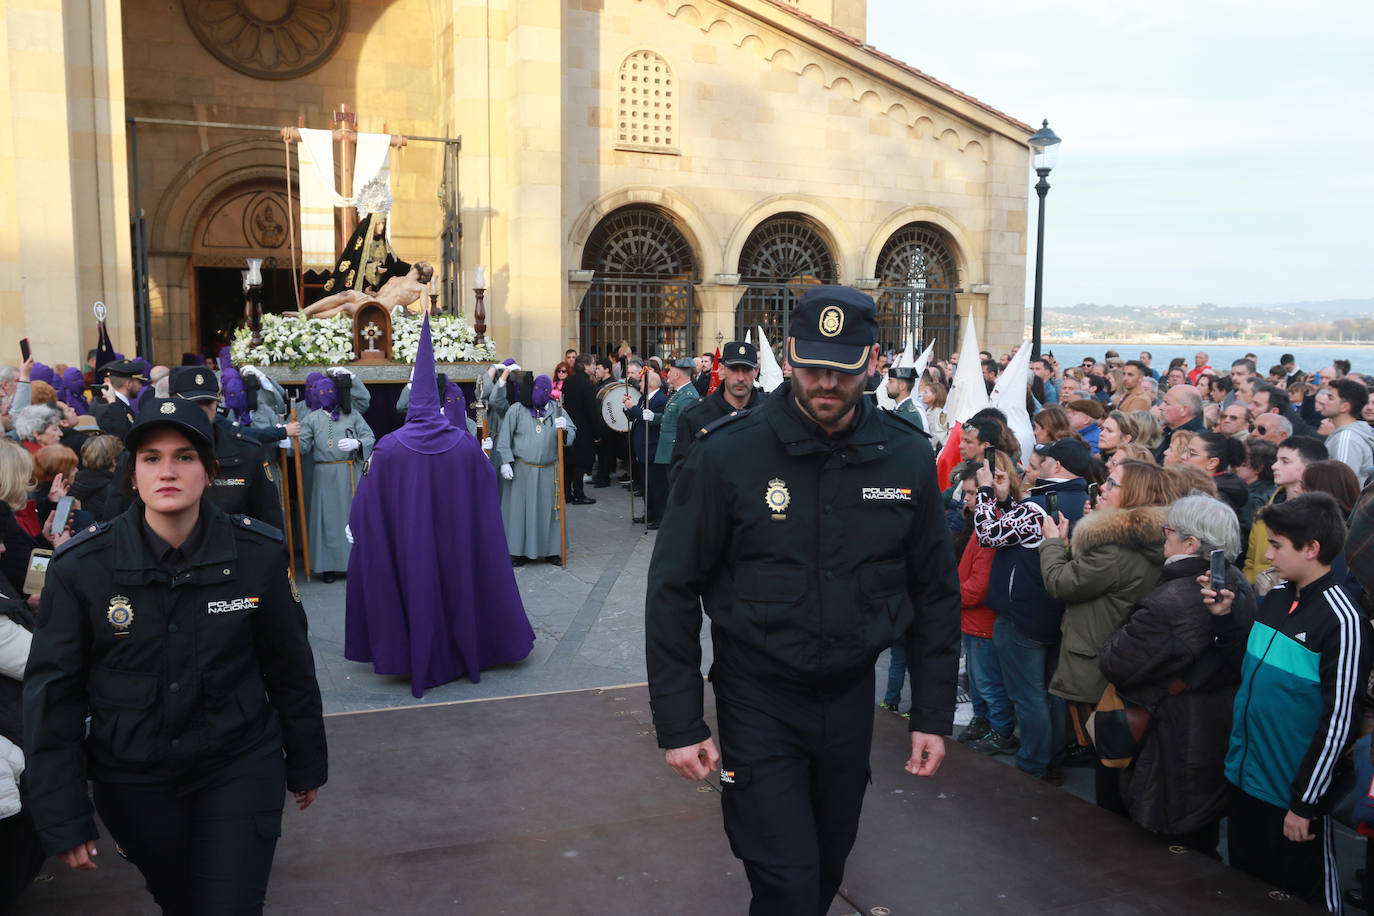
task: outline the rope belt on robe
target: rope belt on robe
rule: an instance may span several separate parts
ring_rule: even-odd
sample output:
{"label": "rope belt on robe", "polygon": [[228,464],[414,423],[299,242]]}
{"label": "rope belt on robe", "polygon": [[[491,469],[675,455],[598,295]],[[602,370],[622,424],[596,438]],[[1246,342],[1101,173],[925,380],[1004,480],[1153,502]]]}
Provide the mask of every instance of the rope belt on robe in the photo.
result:
{"label": "rope belt on robe", "polygon": [[555,466],[556,462],[552,462],[543,464],[536,464],[516,458],[517,462],[533,468],[546,468]]}

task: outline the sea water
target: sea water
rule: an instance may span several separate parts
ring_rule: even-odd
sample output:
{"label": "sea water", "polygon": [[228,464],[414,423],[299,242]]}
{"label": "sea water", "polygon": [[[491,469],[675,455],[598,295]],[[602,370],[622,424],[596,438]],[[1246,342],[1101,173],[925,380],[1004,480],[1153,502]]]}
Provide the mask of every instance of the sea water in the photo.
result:
{"label": "sea water", "polygon": [[1042,351],[1052,353],[1063,367],[1080,365],[1084,357],[1091,356],[1101,362],[1107,349],[1116,350],[1123,359],[1137,359],[1142,349],[1152,354],[1151,366],[1159,373],[1166,372],[1172,358],[1182,357],[1188,370],[1195,366],[1195,354],[1202,352],[1208,353],[1208,363],[1216,369],[1218,374],[1229,373],[1232,361],[1254,352],[1257,356],[1257,372],[1264,377],[1271,367],[1278,364],[1282,354],[1293,354],[1300,370],[1312,374],[1331,364],[1335,358],[1350,360],[1352,371],[1374,377],[1374,348],[1367,345],[1342,348],[1338,346],[1308,347],[1243,346],[1180,342],[1133,344],[1086,344],[1064,343],[1047,340],[1042,344]]}

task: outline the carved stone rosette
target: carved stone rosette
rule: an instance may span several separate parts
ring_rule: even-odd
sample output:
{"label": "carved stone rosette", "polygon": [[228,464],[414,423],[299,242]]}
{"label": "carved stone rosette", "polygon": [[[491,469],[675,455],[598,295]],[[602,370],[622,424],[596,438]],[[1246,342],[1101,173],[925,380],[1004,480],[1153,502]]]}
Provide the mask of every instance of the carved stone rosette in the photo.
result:
{"label": "carved stone rosette", "polygon": [[324,64],[336,49],[345,31],[347,15],[347,0],[182,0],[183,11],[189,26],[203,46],[220,61],[238,72],[259,79],[282,80],[301,76]]}

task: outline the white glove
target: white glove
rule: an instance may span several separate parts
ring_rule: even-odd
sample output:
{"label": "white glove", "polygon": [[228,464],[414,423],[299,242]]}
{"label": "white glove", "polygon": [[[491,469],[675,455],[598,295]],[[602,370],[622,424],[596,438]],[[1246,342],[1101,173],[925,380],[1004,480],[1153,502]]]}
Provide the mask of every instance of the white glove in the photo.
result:
{"label": "white glove", "polygon": [[351,452],[358,449],[361,443],[357,438],[343,438],[337,441],[337,447],[341,450],[347,452]]}
{"label": "white glove", "polygon": [[239,371],[243,375],[250,375],[262,378],[263,376],[259,369],[251,365],[249,366],[245,366]]}
{"label": "white glove", "polygon": [[501,466],[500,472],[504,480],[512,480],[514,477],[513,469],[509,463],[506,463]]}
{"label": "white glove", "polygon": [[493,442],[492,438],[488,437],[482,440],[481,445],[482,449],[490,451],[493,447]]}
{"label": "white glove", "polygon": [[556,428],[562,430],[567,428],[567,417],[560,416],[555,419],[554,424]]}
{"label": "white glove", "polygon": [[350,545],[354,543],[354,539],[350,529],[349,525],[346,524],[344,532],[347,540]]}
{"label": "white glove", "polygon": [[654,419],[655,415],[653,411],[646,408],[642,412],[643,419],[646,421],[651,421]]}
{"label": "white glove", "polygon": [[327,371],[330,373],[342,372],[346,373],[351,377],[356,377],[353,371],[341,366],[330,366]]}

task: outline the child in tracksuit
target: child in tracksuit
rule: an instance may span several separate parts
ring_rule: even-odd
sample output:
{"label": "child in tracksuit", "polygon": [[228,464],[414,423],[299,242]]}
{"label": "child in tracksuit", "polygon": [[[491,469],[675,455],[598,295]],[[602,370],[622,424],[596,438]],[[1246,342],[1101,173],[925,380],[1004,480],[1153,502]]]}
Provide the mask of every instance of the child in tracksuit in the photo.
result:
{"label": "child in tracksuit", "polygon": [[[1361,612],[1330,574],[1330,564],[1345,544],[1345,525],[1336,501],[1325,493],[1310,493],[1264,508],[1258,516],[1269,528],[1266,558],[1285,582],[1265,596],[1244,646],[1240,685],[1235,702],[1225,773],[1233,788],[1228,810],[1228,842],[1231,864],[1333,913],[1341,913],[1341,899],[1326,796],[1341,756],[1355,740],[1357,717],[1370,667],[1371,645]],[[1202,576],[1203,596],[1218,617],[1218,645],[1231,647],[1232,658],[1241,654],[1238,625],[1229,618],[1230,591],[1212,592]]]}

